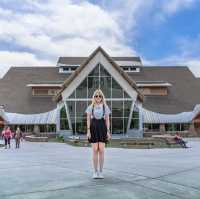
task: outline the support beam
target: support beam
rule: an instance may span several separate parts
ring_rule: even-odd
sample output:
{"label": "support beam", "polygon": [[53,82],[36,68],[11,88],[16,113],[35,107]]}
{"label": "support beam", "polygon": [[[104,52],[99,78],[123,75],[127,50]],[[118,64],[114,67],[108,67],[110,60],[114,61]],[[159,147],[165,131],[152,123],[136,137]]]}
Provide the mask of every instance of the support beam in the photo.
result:
{"label": "support beam", "polygon": [[68,123],[69,125],[69,129],[72,130],[72,126],[70,118],[69,110],[68,109],[67,103],[68,102],[64,101],[65,108],[67,116]]}
{"label": "support beam", "polygon": [[127,126],[127,130],[131,129],[130,128],[131,121],[132,117],[133,111],[135,104],[136,101],[133,101],[131,107],[129,117]]}
{"label": "support beam", "polygon": [[164,133],[166,132],[165,125],[166,124],[160,124],[160,128],[159,126],[160,130],[161,131],[159,132]]}
{"label": "support beam", "polygon": [[139,114],[139,130],[143,132],[144,131],[143,128],[144,118],[142,108],[142,103],[138,102]]}

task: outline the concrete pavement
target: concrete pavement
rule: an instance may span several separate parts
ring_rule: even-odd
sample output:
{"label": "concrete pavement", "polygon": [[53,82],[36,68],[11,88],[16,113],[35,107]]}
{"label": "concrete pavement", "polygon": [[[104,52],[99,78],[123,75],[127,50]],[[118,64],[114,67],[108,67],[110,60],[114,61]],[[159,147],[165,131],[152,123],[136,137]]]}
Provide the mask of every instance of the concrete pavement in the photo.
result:
{"label": "concrete pavement", "polygon": [[187,149],[127,149],[107,148],[106,153],[104,175],[106,179],[92,180],[91,149],[82,147],[75,147],[60,143],[35,143],[23,142],[21,149],[15,149],[13,144],[13,148],[9,149],[0,148],[0,199],[59,199],[63,198],[76,199],[96,198],[113,199],[174,199],[178,198],[191,199],[200,199],[200,140],[192,140],[188,143],[191,148]]}

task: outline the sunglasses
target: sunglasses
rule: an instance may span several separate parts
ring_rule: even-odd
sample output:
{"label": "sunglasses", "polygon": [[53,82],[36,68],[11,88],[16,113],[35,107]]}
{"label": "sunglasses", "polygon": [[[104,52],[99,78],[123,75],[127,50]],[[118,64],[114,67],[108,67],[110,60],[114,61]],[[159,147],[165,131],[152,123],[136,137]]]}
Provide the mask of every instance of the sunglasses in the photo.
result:
{"label": "sunglasses", "polygon": [[98,98],[102,98],[102,95],[95,95],[95,98],[100,97]]}

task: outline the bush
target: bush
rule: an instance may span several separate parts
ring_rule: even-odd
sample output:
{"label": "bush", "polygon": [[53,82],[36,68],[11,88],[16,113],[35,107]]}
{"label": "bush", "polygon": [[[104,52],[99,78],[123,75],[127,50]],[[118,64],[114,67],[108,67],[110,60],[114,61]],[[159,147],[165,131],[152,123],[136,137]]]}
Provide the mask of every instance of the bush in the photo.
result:
{"label": "bush", "polygon": [[58,136],[57,139],[59,142],[64,142],[64,137],[62,136]]}

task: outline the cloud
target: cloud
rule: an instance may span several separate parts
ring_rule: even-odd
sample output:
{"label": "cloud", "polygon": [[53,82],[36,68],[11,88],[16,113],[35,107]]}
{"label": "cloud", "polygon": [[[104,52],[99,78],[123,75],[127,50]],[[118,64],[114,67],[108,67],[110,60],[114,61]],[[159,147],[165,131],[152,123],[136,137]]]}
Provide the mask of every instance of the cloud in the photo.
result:
{"label": "cloud", "polygon": [[34,54],[23,52],[16,52],[4,51],[0,51],[0,61],[1,59],[0,68],[0,78],[6,73],[10,66],[53,66],[54,64],[53,62],[45,60],[38,59]]}
{"label": "cloud", "polygon": [[[56,65],[56,61],[59,56],[87,56],[100,45],[110,54],[114,56],[121,55],[132,55],[136,53],[134,49],[129,46],[126,42],[124,31],[117,19],[107,10],[103,9],[99,6],[85,1],[81,1],[75,4],[73,1],[61,0],[39,0],[35,1],[31,0],[25,0],[22,7],[20,1],[21,0],[10,0],[9,3],[5,4],[0,3],[0,43],[6,43],[6,45],[12,47],[10,52],[6,47],[0,51],[0,71],[3,75],[11,65],[42,65],[52,63],[52,59],[55,61],[54,65]],[[16,6],[9,6],[14,2]]]}
{"label": "cloud", "polygon": [[[37,65],[52,64],[56,64],[56,59],[60,56],[88,56],[97,46],[101,45],[111,56],[134,55],[138,55],[136,48],[130,45],[130,40],[133,41],[137,39],[137,26],[140,26],[140,18],[144,17],[149,20],[153,19],[151,15],[156,13],[164,18],[193,5],[197,1],[193,0],[174,0],[164,1],[150,0],[146,1],[136,0],[109,0],[111,1],[103,0],[96,4],[87,1],[71,0],[24,0],[22,6],[21,0],[10,0],[9,3],[0,4],[0,28],[0,44],[3,42],[14,48],[9,52],[7,48],[0,51],[1,60],[0,71],[5,71],[3,67],[13,65]],[[152,61],[145,60],[145,61],[151,63]]]}
{"label": "cloud", "polygon": [[7,17],[10,19],[0,19],[0,26],[5,28],[0,29],[0,40],[12,41],[15,45],[29,49],[36,53],[39,53],[44,56],[56,57],[66,55],[87,55],[98,46],[100,45],[104,46],[114,54],[119,54],[126,53],[130,54],[134,52],[126,43],[126,38],[125,40],[123,30],[111,14],[98,6],[85,2],[78,4],[74,4],[70,1],[58,0],[52,0],[47,2],[49,4],[40,3],[36,3],[32,1],[26,1],[31,9],[31,4],[33,10],[38,9],[34,12],[22,13],[14,12],[11,18],[9,11]]}

